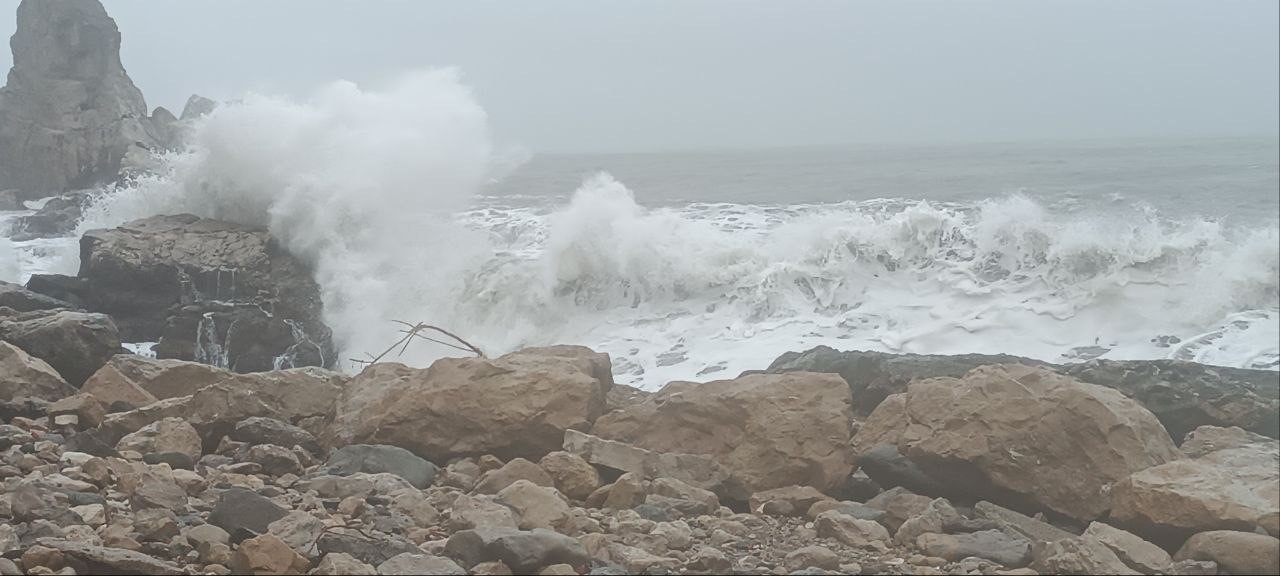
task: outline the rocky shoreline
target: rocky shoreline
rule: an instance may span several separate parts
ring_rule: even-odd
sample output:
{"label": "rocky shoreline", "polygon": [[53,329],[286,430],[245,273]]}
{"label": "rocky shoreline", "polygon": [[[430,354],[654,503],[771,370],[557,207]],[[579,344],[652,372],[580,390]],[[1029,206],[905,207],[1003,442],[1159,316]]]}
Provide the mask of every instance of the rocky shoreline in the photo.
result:
{"label": "rocky shoreline", "polygon": [[[1172,361],[1092,361],[1062,366],[1014,356],[924,356],[818,349],[784,354],[763,370],[709,383],[672,382],[654,394],[615,384],[610,356],[579,346],[534,347],[497,357],[445,358],[424,369],[378,361],[353,374],[343,374],[312,271],[261,228],[172,213],[83,234],[77,275],[33,275],[25,286],[0,282],[0,576],[12,574],[1057,574],[1276,574],[1280,563],[1280,373]],[[180,116],[147,105],[119,62],[120,32],[97,0],[22,0],[13,42],[15,67],[0,95],[0,210],[21,210],[24,200],[54,196],[8,234],[19,240],[73,235],[96,187],[145,172],[153,152],[180,149],[184,131],[215,103],[194,96]],[[121,343],[154,342],[155,359],[130,354]]]}
{"label": "rocky shoreline", "polygon": [[[237,574],[1028,574],[1045,573],[1220,574],[1275,573],[1280,552],[1280,449],[1274,424],[1279,402],[1277,375],[1161,361],[1052,366],[1005,357],[995,365],[980,357],[912,357],[819,349],[783,356],[767,371],[706,383],[674,382],[653,394],[613,384],[609,357],[575,345],[528,349],[496,358],[442,359],[426,369],[379,362],[352,376],[312,367],[242,374],[197,362],[111,355],[78,386],[67,382],[88,360],[53,367],[56,354],[7,341],[0,344],[0,574],[172,573]],[[47,323],[72,335],[73,319],[110,323],[95,314],[37,309],[50,300],[13,286],[2,298],[63,319]],[[1166,428],[1196,424],[1178,443]]]}

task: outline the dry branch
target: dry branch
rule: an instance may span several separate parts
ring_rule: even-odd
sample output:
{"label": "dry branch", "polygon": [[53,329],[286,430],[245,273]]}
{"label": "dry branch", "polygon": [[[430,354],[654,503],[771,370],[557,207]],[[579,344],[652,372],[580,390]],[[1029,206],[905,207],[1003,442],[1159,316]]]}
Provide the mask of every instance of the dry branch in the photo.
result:
{"label": "dry branch", "polygon": [[[472,353],[481,358],[485,357],[484,353],[477,347],[454,333],[439,327],[423,323],[412,324],[398,320],[392,321],[405,327],[399,332],[405,335],[398,340],[380,354],[376,356],[366,353],[370,360],[352,358],[351,361],[366,367],[382,360],[386,355],[399,348],[398,356],[403,355],[415,338],[418,338],[462,351]],[[427,336],[422,332],[435,332],[453,340],[453,342]]]}

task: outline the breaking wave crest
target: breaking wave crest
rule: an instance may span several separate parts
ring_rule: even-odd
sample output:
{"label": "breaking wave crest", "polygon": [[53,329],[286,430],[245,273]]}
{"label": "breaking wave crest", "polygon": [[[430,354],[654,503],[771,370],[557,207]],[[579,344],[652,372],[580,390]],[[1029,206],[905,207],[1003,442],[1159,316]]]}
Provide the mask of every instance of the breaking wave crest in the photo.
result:
{"label": "breaking wave crest", "polygon": [[[349,83],[334,84],[304,103],[257,95],[222,107],[196,127],[189,151],[164,158],[166,171],[102,196],[87,213],[82,231],[154,214],[184,212],[266,226],[291,250],[313,264],[336,340],[347,358],[381,350],[396,336],[391,320],[425,321],[448,326],[494,353],[534,344],[579,343],[610,352],[620,381],[654,388],[672,379],[761,368],[780,353],[816,345],[926,353],[1005,352],[1059,361],[1099,356],[1123,358],[1182,357],[1215,364],[1280,368],[1280,236],[1275,225],[1246,229],[1203,220],[1172,220],[1141,206],[1067,216],[1016,194],[967,205],[895,199],[811,205],[696,204],[648,209],[621,183],[604,173],[588,179],[565,206],[513,204],[506,198],[477,195],[498,170],[485,114],[451,70],[411,75],[383,91],[364,91]],[[446,351],[419,346],[402,360],[423,365]]]}

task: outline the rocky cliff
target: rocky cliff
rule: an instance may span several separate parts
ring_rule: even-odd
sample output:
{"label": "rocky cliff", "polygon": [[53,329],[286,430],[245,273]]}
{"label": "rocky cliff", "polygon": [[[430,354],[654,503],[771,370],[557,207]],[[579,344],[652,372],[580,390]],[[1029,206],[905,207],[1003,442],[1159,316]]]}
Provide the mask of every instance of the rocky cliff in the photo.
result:
{"label": "rocky cliff", "polygon": [[0,96],[0,189],[16,189],[23,198],[41,197],[115,180],[123,168],[142,165],[152,149],[172,146],[163,118],[173,118],[167,111],[150,118],[142,93],[131,81],[120,60],[120,31],[98,0],[23,0],[17,10],[17,29],[10,41],[14,63]]}

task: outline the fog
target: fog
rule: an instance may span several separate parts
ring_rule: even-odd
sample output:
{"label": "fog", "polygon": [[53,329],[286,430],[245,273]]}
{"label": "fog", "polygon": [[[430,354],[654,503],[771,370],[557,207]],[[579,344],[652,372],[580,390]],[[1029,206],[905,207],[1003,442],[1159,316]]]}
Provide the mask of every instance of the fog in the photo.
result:
{"label": "fog", "polygon": [[[123,62],[152,105],[178,110],[191,92],[226,100],[250,91],[304,95],[329,80],[344,79],[375,86],[408,69],[456,66],[489,114],[496,138],[542,151],[612,151],[771,146],[871,142],[972,141],[1166,136],[1273,135],[1280,123],[1280,4],[1272,0],[869,1],[803,1],[681,0],[626,2],[582,0],[428,2],[416,0],[317,1],[313,0],[184,0],[180,2],[105,0],[123,34]],[[11,36],[17,0],[0,0],[0,35]],[[10,65],[7,49],[0,65]]]}

